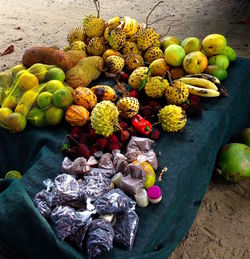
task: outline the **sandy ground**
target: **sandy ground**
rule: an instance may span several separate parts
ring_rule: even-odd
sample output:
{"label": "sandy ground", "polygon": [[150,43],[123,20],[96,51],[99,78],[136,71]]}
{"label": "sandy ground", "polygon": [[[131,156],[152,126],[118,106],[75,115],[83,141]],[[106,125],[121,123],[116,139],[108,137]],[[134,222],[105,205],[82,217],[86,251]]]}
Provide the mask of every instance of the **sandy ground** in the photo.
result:
{"label": "sandy ground", "polygon": [[[250,258],[250,181],[238,184],[229,184],[217,178],[212,180],[193,225],[186,237],[172,255],[170,259],[189,258],[215,259]],[[15,50],[12,54],[0,57],[0,70],[3,70],[20,62],[24,50],[32,46],[57,46],[61,48],[66,45],[66,34],[72,27],[81,26],[81,21],[84,15],[90,13],[95,13],[93,1],[65,0],[36,0],[32,1],[24,0],[0,0],[0,52],[5,50],[10,44],[14,44]],[[151,21],[167,15],[170,16],[154,25],[160,33],[165,34],[170,27],[169,35],[173,35],[182,39],[188,36],[195,36],[202,38],[208,34],[217,32],[227,36],[228,44],[233,47],[239,56],[250,57],[250,26],[241,22],[249,18],[250,11],[250,2],[246,0],[229,0],[221,1],[217,0],[197,1],[173,0],[175,1],[166,1],[151,15]],[[128,15],[137,19],[141,22],[145,22],[145,18],[150,9],[156,2],[152,0],[145,1],[121,0],[102,0],[101,5],[101,16],[106,19],[116,15]]]}

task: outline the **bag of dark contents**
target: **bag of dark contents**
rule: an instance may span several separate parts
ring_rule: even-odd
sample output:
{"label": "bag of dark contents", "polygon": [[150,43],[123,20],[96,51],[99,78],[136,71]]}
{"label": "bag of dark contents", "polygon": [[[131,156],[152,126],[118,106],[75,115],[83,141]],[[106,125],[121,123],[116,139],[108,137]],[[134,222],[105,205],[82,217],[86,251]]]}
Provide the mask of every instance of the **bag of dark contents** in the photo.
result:
{"label": "bag of dark contents", "polygon": [[98,166],[99,168],[113,170],[114,168],[113,163],[112,159],[113,161],[113,155],[109,153],[106,153],[100,158]]}
{"label": "bag of dark contents", "polygon": [[98,163],[98,162],[94,156],[90,156],[88,160],[86,158],[82,157],[77,158],[73,161],[72,161],[67,157],[64,158],[62,165],[62,171],[68,174],[75,175],[85,175],[90,171],[92,167],[96,166]]}
{"label": "bag of dark contents", "polygon": [[76,201],[80,199],[80,187],[78,181],[72,176],[68,174],[60,174],[55,178],[51,196],[51,206],[60,205],[66,205],[70,203],[71,202]]}
{"label": "bag of dark contents", "polygon": [[113,189],[95,201],[93,205],[94,205],[95,209],[98,214],[114,214],[128,210],[135,209],[136,203],[121,190],[119,189]]}
{"label": "bag of dark contents", "polygon": [[121,172],[123,174],[128,164],[127,158],[122,154],[121,155],[120,150],[113,150],[113,156],[114,154],[113,162],[114,168],[116,172],[116,173]]}
{"label": "bag of dark contents", "polygon": [[59,239],[63,240],[68,237],[73,236],[79,229],[79,228],[83,227],[87,228],[88,224],[90,223],[92,219],[91,218],[92,212],[86,210],[82,211],[77,211],[73,208],[68,206],[64,206],[58,205],[52,210],[50,218],[51,219],[52,227],[54,228],[55,232]]}
{"label": "bag of dark contents", "polygon": [[114,233],[114,244],[128,250],[132,250],[139,222],[139,218],[134,210],[129,210],[116,214],[115,217],[115,224],[113,225]]}
{"label": "bag of dark contents", "polygon": [[121,189],[126,193],[130,195],[134,195],[144,188],[145,180],[146,179],[144,171],[142,167],[138,164],[130,164],[126,167],[125,174],[126,176],[121,178],[120,185],[120,189]]}
{"label": "bag of dark contents", "polygon": [[49,179],[47,179],[43,181],[43,183],[47,188],[42,190],[36,194],[35,198],[34,198],[33,202],[36,208],[37,208],[41,215],[45,217],[45,218],[49,218],[49,217],[51,213],[50,198],[51,200],[51,193],[50,191],[53,185],[53,181]]}
{"label": "bag of dark contents", "polygon": [[88,227],[88,232],[86,245],[87,253],[90,258],[93,258],[98,256],[105,255],[108,251],[112,249],[113,245],[114,231],[112,226],[111,223],[103,219],[96,219],[91,222]]}
{"label": "bag of dark contents", "polygon": [[131,151],[139,151],[146,152],[152,149],[151,148],[151,147],[154,142],[153,140],[146,138],[144,138],[133,136],[129,142],[127,146],[127,152]]}
{"label": "bag of dark contents", "polygon": [[96,168],[92,168],[88,175],[90,177],[98,177],[104,179],[108,179],[112,178],[115,174],[115,170],[114,169],[110,169]]}

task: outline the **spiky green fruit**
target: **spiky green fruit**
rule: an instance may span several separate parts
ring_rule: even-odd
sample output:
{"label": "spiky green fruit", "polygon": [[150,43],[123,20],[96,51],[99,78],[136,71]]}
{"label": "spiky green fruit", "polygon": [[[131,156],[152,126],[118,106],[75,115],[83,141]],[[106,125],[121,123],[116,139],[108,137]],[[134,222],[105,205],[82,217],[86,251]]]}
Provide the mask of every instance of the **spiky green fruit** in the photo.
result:
{"label": "spiky green fruit", "polygon": [[187,120],[185,112],[181,107],[173,105],[168,105],[166,106],[160,110],[159,115],[158,113],[159,120],[164,131],[169,132],[177,132],[183,130],[186,124]]}
{"label": "spiky green fruit", "polygon": [[189,92],[188,88],[185,83],[184,83],[180,81],[176,81],[173,86],[169,85],[167,88],[165,93],[166,99],[167,100],[169,104],[174,104],[176,105],[184,103],[188,98],[189,94]]}
{"label": "spiky green fruit", "polygon": [[148,49],[149,47],[153,45],[155,41],[159,36],[155,31],[153,28],[142,28],[144,29],[140,29],[140,30],[137,37],[137,44],[139,48],[139,49],[144,50]]}
{"label": "spiky green fruit", "polygon": [[93,37],[89,42],[87,46],[87,53],[92,56],[99,56],[103,54],[105,52],[106,48],[104,42],[104,38],[97,37]]}
{"label": "spiky green fruit", "polygon": [[91,120],[91,124],[96,133],[102,135],[106,137],[110,136],[112,133],[120,128],[119,125],[118,120],[119,112],[116,106],[110,101],[102,101],[99,103],[93,108],[90,119]]}
{"label": "spiky green fruit", "polygon": [[144,66],[144,61],[141,55],[137,54],[128,54],[125,59],[125,65],[127,69],[132,71],[140,67]]}
{"label": "spiky green fruit", "polygon": [[108,68],[109,72],[116,74],[120,73],[121,72],[123,68],[125,63],[123,58],[118,56],[113,55],[109,56],[106,60],[105,63]]}
{"label": "spiky green fruit", "polygon": [[122,49],[121,50],[122,54],[126,55],[129,54],[140,54],[140,56],[142,52],[139,50],[137,44],[135,42],[127,41],[126,41]]}
{"label": "spiky green fruit", "polygon": [[92,15],[88,15],[87,17],[86,15],[83,21],[83,28],[87,36],[87,37],[91,38],[96,37],[100,37],[103,35],[105,28],[105,22],[102,18],[98,18]]}
{"label": "spiky green fruit", "polygon": [[159,59],[164,57],[164,55],[162,51],[159,47],[152,47],[148,48],[144,55],[144,58],[145,62],[149,63],[149,64],[153,62],[154,60]]}
{"label": "spiky green fruit", "polygon": [[84,41],[84,32],[83,28],[79,27],[76,28],[72,30],[68,33],[67,40],[69,44],[73,43],[75,41]]}
{"label": "spiky green fruit", "polygon": [[130,76],[128,81],[130,86],[136,89],[138,89],[142,81],[146,78],[148,70],[148,68],[146,67],[140,67],[136,69],[135,69]]}
{"label": "spiky green fruit", "polygon": [[69,47],[70,50],[82,50],[86,51],[86,44],[82,41],[75,41],[71,43]]}
{"label": "spiky green fruit", "polygon": [[155,76],[157,77],[151,77],[147,82],[145,86],[145,92],[147,96],[154,98],[160,98],[164,95],[166,90],[169,85],[168,81],[159,76]]}

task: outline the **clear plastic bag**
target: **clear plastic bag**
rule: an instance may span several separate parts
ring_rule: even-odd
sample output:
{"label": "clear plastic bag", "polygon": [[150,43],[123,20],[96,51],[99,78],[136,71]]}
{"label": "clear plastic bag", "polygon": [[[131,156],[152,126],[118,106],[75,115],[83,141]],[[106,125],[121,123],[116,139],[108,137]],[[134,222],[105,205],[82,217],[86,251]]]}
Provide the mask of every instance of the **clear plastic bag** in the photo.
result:
{"label": "clear plastic bag", "polygon": [[127,158],[122,154],[121,155],[120,150],[116,150],[116,152],[114,152],[113,164],[116,172],[117,173],[119,172],[124,173],[125,170],[128,164]]}
{"label": "clear plastic bag", "polygon": [[88,175],[89,176],[104,178],[110,178],[114,176],[115,174],[115,170],[113,169],[108,169],[96,168],[92,168]]}
{"label": "clear plastic bag", "polygon": [[51,213],[50,220],[51,218],[52,225],[55,231],[57,236],[62,240],[70,236],[72,237],[77,231],[79,228],[85,226],[91,222],[91,215],[92,213],[86,210],[84,211],[76,211],[75,209],[68,206],[62,206],[60,205],[55,207]]}
{"label": "clear plastic bag", "polygon": [[113,170],[114,168],[112,160],[113,159],[113,155],[109,153],[106,153],[100,158],[99,162],[98,167],[104,169]]}
{"label": "clear plastic bag", "polygon": [[136,203],[121,190],[119,189],[113,189],[94,202],[94,205],[97,213],[102,214],[114,214],[128,210],[135,209]]}
{"label": "clear plastic bag", "polygon": [[118,214],[116,215],[116,219],[115,223],[113,227],[114,229],[114,244],[119,246],[128,250],[132,250],[138,227],[139,222],[139,218],[134,210],[130,210]]}
{"label": "clear plastic bag", "polygon": [[89,225],[88,231],[87,244],[86,242],[87,253],[90,258],[93,258],[98,256],[105,255],[108,251],[112,249],[113,245],[114,231],[110,222],[100,219],[99,219],[92,221]]}

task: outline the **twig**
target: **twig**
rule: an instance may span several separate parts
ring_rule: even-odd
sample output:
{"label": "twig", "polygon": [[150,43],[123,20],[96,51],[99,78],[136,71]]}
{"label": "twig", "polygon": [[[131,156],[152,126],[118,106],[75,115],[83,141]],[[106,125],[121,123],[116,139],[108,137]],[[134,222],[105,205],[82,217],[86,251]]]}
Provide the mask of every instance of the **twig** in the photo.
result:
{"label": "twig", "polygon": [[97,11],[97,18],[101,17],[100,16],[100,4],[99,0],[93,0],[95,5],[95,7]]}
{"label": "twig", "polygon": [[154,21],[150,23],[147,24],[149,25],[153,25],[153,24],[158,22],[169,17],[173,17],[175,15],[167,15]]}
{"label": "twig", "polygon": [[146,29],[148,26],[148,20],[150,16],[154,10],[159,4],[164,3],[164,1],[161,1],[157,3],[151,10],[146,18]]}

